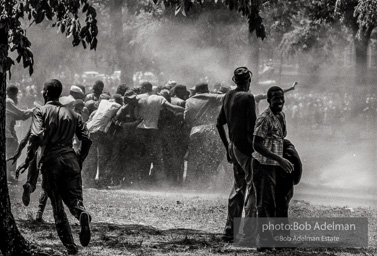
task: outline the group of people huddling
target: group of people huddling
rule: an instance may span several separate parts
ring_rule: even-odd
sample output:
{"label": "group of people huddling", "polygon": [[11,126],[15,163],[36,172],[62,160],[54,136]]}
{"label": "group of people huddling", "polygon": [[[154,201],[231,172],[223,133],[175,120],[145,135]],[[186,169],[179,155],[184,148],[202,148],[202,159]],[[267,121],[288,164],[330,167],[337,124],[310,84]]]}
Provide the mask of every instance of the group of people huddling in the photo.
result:
{"label": "group of people huddling", "polygon": [[[7,87],[7,128],[10,134],[7,138],[8,178],[12,180],[12,174],[16,176],[28,169],[28,175],[22,199],[26,206],[30,203],[30,195],[36,188],[39,172],[42,172],[42,193],[36,220],[42,221],[42,215],[47,199],[51,200],[58,235],[70,254],[75,254],[78,250],[74,242],[62,202],[66,204],[70,211],[81,223],[80,241],[83,246],[89,245],[91,215],[85,210],[82,194],[82,179],[87,186],[130,184],[136,183],[147,184],[169,183],[174,185],[191,184],[199,188],[207,186],[211,176],[216,172],[224,156],[234,166],[234,186],[229,197],[228,216],[225,229],[224,240],[232,240],[242,229],[235,224],[235,218],[241,217],[244,205],[246,217],[287,217],[288,205],[293,193],[293,185],[298,183],[301,175],[301,163],[293,144],[286,139],[286,128],[285,117],[282,111],[284,104],[284,91],[279,87],[272,87],[265,96],[270,105],[257,119],[256,106],[257,99],[249,91],[252,73],[245,67],[235,69],[233,80],[238,87],[227,92],[210,93],[207,83],[196,84],[195,89],[190,91],[185,86],[171,82],[162,87],[155,87],[149,82],[143,82],[138,88],[129,88],[121,84],[113,96],[103,92],[104,84],[100,81],[95,82],[92,93],[85,95],[83,87],[74,85],[70,89],[70,95],[61,97],[62,85],[58,80],[53,79],[46,82],[43,89],[44,105],[31,110],[21,110],[16,107],[18,89],[14,86]],[[29,131],[19,144],[14,129],[15,120],[26,120],[32,114],[33,120]],[[258,237],[261,249],[272,236],[258,235],[254,229],[247,228],[247,222],[243,230],[243,242]],[[16,170],[12,169],[22,150],[28,144],[26,160]]]}

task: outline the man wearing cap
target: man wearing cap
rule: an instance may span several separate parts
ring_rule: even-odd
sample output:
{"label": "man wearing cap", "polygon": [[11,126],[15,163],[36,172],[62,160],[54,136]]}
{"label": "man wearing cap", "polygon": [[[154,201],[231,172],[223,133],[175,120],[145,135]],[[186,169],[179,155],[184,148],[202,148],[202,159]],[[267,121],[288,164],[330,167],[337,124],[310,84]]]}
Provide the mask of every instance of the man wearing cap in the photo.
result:
{"label": "man wearing cap", "polygon": [[217,170],[222,158],[223,153],[221,143],[217,135],[216,129],[215,127],[217,118],[224,95],[209,93],[208,83],[201,83],[195,86],[196,94],[187,100],[184,114],[184,118],[186,125],[190,130],[187,163],[187,174],[186,179],[189,186],[198,186],[197,189],[207,187],[211,177]]}
{"label": "man wearing cap", "polygon": [[[255,107],[255,101],[253,96],[249,91],[252,74],[246,67],[239,67],[234,72],[233,80],[237,86],[234,90],[228,91],[225,95],[221,110],[217,120],[217,128],[221,139],[226,149],[228,162],[233,163],[234,179],[234,183],[229,197],[228,206],[228,214],[223,238],[228,241],[232,241],[234,235],[237,235],[240,227],[235,225],[234,219],[242,217],[242,212],[245,204],[245,217],[255,217],[255,206],[250,195],[255,193],[252,181],[252,159],[253,147],[252,143],[254,127],[256,118]],[[229,134],[229,143],[228,141],[224,127],[227,123]],[[250,231],[245,233],[251,235]]]}
{"label": "man wearing cap", "polygon": [[75,85],[72,85],[70,89],[70,94],[75,100],[79,99],[83,100],[85,98],[85,94],[84,93],[80,87]]}
{"label": "man wearing cap", "polygon": [[153,181],[163,176],[162,170],[163,166],[162,158],[161,141],[160,133],[158,131],[158,122],[162,108],[165,107],[169,110],[175,112],[183,112],[185,108],[171,104],[162,96],[153,94],[152,91],[153,85],[149,82],[143,82],[141,85],[141,94],[137,96],[138,102],[138,117],[143,119],[141,123],[137,127],[138,136],[145,148],[145,165],[141,169],[141,179],[148,180],[149,173],[152,162],[153,164],[153,170],[151,174]]}

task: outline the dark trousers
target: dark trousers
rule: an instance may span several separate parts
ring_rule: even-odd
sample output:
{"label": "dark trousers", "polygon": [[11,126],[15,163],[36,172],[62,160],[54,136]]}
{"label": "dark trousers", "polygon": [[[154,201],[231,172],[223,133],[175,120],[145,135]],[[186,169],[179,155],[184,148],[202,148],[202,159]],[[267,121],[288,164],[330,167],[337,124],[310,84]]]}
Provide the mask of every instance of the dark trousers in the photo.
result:
{"label": "dark trousers", "polygon": [[[139,147],[141,151],[142,161],[140,168],[140,176],[141,180],[155,182],[162,179],[164,175],[164,168],[162,146],[162,141],[160,131],[156,129],[136,129],[136,133],[141,147]],[[151,171],[151,164],[153,164],[153,168]]]}
{"label": "dark trousers", "polygon": [[[242,212],[245,205],[245,217],[247,218],[256,217],[255,203],[255,195],[254,197],[255,192],[253,182],[253,172],[251,164],[252,162],[252,156],[244,154],[240,151],[231,143],[229,146],[229,151],[233,162],[234,182],[228,201],[228,214],[225,229],[225,234],[231,236],[239,233],[239,226],[236,226],[234,222],[235,218],[242,218]],[[247,224],[249,223],[245,223],[243,231],[244,231],[244,235],[248,238],[255,235],[255,227]]]}
{"label": "dark trousers", "polygon": [[183,180],[184,168],[184,157],[187,151],[188,145],[188,134],[185,134],[183,127],[178,127],[182,129],[180,131],[176,128],[165,127],[161,129],[162,131],[162,137],[163,159],[165,169],[165,173],[170,184],[173,185],[178,185],[182,184]]}
{"label": "dark trousers", "polygon": [[[277,176],[277,172],[282,171],[279,166],[265,165],[260,164],[257,160],[253,159],[252,165],[253,169],[253,178],[256,190],[256,198],[258,218],[265,218],[265,220],[276,217],[276,212],[277,204],[276,198]],[[270,232],[259,233],[259,244],[261,247],[270,246],[274,244],[273,234],[271,230]],[[258,225],[262,225],[262,221],[258,221]],[[261,227],[258,228],[261,230]]]}
{"label": "dark trousers", "polygon": [[[13,156],[15,153],[17,149],[19,144],[17,140],[13,138],[6,138],[6,157],[7,159]],[[12,162],[13,161],[8,161],[7,164],[7,178],[8,180],[12,180],[15,178],[11,175],[15,175],[16,167],[17,167],[17,163],[16,161],[13,165]]]}
{"label": "dark trousers", "polygon": [[45,190],[42,190],[40,194],[38,207],[38,211],[37,211],[40,216],[42,216],[46,206],[48,198],[48,196]]}
{"label": "dark trousers", "polygon": [[64,210],[63,203],[68,207],[72,215],[79,219],[81,213],[85,211],[83,203],[81,172],[78,160],[76,155],[73,151],[62,155],[55,155],[44,160],[41,171],[42,171],[43,179],[42,187],[46,192],[51,201],[57,232],[64,246],[68,248],[75,246],[68,220]]}

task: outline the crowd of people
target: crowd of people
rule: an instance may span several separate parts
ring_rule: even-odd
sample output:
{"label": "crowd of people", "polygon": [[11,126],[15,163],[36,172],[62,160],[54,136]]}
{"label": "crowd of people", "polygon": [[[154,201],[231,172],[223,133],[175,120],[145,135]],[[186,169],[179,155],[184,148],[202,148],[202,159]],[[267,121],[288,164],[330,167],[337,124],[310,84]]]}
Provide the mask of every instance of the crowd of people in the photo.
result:
{"label": "crowd of people", "polygon": [[[93,84],[91,93],[87,93],[82,85],[69,86],[69,95],[61,96],[63,86],[58,80],[52,79],[45,83],[42,92],[45,103],[39,103],[34,98],[33,107],[23,110],[17,107],[19,88],[13,84],[7,87],[6,136],[8,167],[8,182],[16,182],[19,174],[28,168],[28,178],[24,186],[23,203],[28,206],[31,194],[35,189],[39,173],[43,175],[42,192],[37,219],[41,219],[48,197],[51,201],[59,236],[69,253],[76,255],[77,251],[62,204],[66,203],[71,213],[81,222],[80,241],[83,246],[89,245],[91,216],[84,207],[82,193],[82,183],[88,187],[147,185],[159,185],[186,186],[197,189],[205,189],[214,175],[216,175],[223,160],[233,164],[234,184],[229,198],[228,213],[224,238],[232,240],[241,228],[235,222],[235,218],[242,216],[243,208],[247,217],[287,217],[289,202],[293,195],[293,186],[299,182],[302,170],[299,156],[292,143],[287,140],[286,117],[295,125],[304,124],[315,127],[346,120],[352,116],[351,95],[301,96],[297,92],[286,93],[295,89],[296,83],[284,90],[276,86],[271,87],[266,94],[253,96],[249,91],[252,74],[247,68],[242,67],[235,70],[233,79],[237,88],[219,87],[210,93],[208,83],[199,83],[192,89],[171,80],[163,86],[154,86],[147,81],[136,87],[129,87],[124,84],[119,85],[113,95],[108,92],[103,82],[99,80]],[[375,122],[376,104],[376,95],[368,95],[362,113],[371,121]],[[33,120],[28,133],[20,142],[15,131],[16,120],[25,120],[32,116]],[[242,241],[248,243],[256,237],[256,229],[245,223]],[[269,247],[273,233],[259,237],[259,246],[263,249]],[[16,169],[15,162],[28,143],[26,160]],[[261,100],[267,100],[269,107],[260,114],[258,105]],[[285,94],[288,102],[285,113],[282,112],[285,101]]]}
{"label": "crowd of people", "polygon": [[326,92],[316,93],[306,93],[295,92],[287,95],[287,103],[285,108],[285,112],[289,121],[294,128],[301,127],[306,127],[312,129],[320,129],[329,128],[332,134],[337,133],[343,125],[345,126],[359,117],[364,128],[369,128],[376,124],[377,112],[377,96],[373,93],[367,93],[361,100],[357,100],[354,94],[346,93],[330,93]]}

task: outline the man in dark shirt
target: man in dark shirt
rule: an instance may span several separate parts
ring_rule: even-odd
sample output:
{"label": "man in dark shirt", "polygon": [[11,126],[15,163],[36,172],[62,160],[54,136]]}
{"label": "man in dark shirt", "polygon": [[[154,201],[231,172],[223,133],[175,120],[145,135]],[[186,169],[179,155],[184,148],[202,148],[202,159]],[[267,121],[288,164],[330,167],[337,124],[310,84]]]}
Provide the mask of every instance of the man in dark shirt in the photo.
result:
{"label": "man in dark shirt", "polygon": [[[234,219],[242,216],[243,207],[245,202],[245,213],[246,217],[255,217],[255,206],[251,199],[250,194],[255,193],[252,181],[252,173],[251,164],[253,148],[252,147],[253,132],[256,118],[255,107],[255,101],[253,96],[249,91],[252,74],[246,67],[239,67],[234,72],[233,81],[237,84],[237,88],[226,93],[220,113],[217,122],[217,128],[222,141],[226,149],[228,161],[233,163],[234,177],[234,184],[229,198],[228,207],[228,215],[225,228],[224,239],[229,241],[233,240],[233,235],[238,233],[239,227],[235,226]],[[228,141],[224,127],[226,123],[228,127],[230,143]],[[248,196],[245,199],[246,191]]]}
{"label": "man in dark shirt", "polygon": [[[89,225],[91,218],[84,208],[83,201],[81,175],[81,166],[88,153],[91,143],[88,132],[80,116],[72,110],[64,106],[59,103],[59,97],[62,91],[62,85],[60,81],[53,79],[46,82],[43,89],[43,96],[46,103],[34,111],[27,155],[24,163],[20,165],[17,171],[21,171],[27,168],[31,160],[35,157],[35,153],[40,146],[41,148],[41,158],[38,163],[43,176],[42,188],[46,191],[51,202],[58,234],[69,254],[76,254],[78,250],[73,238],[67,217],[64,211],[63,201],[71,212],[80,222],[81,228],[80,237],[80,241],[83,246],[88,246],[91,236]],[[80,150],[75,152],[72,146],[74,134],[82,141]]]}

